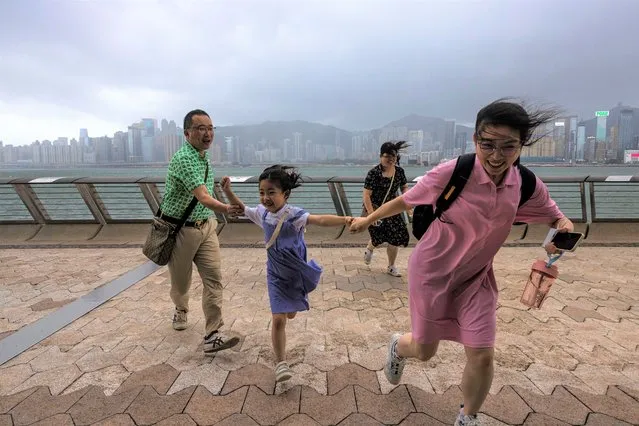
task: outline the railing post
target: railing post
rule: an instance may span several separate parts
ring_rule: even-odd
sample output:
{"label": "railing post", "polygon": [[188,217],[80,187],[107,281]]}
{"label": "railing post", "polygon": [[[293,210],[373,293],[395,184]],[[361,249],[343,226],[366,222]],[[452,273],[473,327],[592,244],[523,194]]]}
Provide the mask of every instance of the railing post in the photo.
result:
{"label": "railing post", "polygon": [[590,187],[590,194],[591,214],[591,222],[596,222],[596,211],[595,190],[595,183],[591,181],[590,183],[589,181]]}
{"label": "railing post", "polygon": [[12,184],[17,194],[37,224],[45,224],[51,221],[51,219],[47,211],[30,184],[26,183],[22,184]]}
{"label": "railing post", "polygon": [[[334,204],[337,215],[342,216],[352,216],[350,206],[345,192],[344,187],[342,182],[336,182],[329,179],[327,182],[327,184],[332,200]],[[339,239],[347,226],[343,225],[334,239]]]}
{"label": "railing post", "polygon": [[588,222],[588,217],[587,206],[585,189],[585,185],[586,185],[585,181],[581,181],[580,183],[579,181],[580,197],[581,204],[582,218],[583,222],[586,223]]}
{"label": "railing post", "polygon": [[153,215],[155,215],[159,209],[161,200],[160,194],[156,184],[154,183],[138,183],[138,184],[145,199],[151,210]]}
{"label": "railing post", "polygon": [[[220,184],[216,182],[215,184],[214,182],[214,192],[213,196],[219,201],[224,203],[226,202],[222,192]],[[219,224],[224,224],[228,223],[228,220],[225,214],[220,213],[216,211],[214,211],[215,215]]]}
{"label": "railing post", "polygon": [[94,185],[87,183],[76,183],[75,185],[88,208],[97,222],[103,225],[112,220]]}

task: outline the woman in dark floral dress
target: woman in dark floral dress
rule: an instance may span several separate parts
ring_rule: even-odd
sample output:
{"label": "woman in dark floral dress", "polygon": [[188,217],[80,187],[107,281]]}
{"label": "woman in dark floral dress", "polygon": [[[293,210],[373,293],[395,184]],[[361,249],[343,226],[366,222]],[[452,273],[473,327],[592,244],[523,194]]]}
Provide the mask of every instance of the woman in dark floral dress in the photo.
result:
{"label": "woman in dark floral dress", "polygon": [[[380,163],[369,171],[365,180],[363,195],[364,208],[363,216],[368,215],[385,203],[390,201],[396,197],[399,189],[403,193],[408,190],[407,180],[403,169],[399,167],[400,151],[409,146],[403,141],[398,142],[385,142],[380,149]],[[399,278],[401,274],[397,268],[395,262],[400,246],[407,247],[409,240],[409,236],[407,226],[402,215],[398,214],[384,219],[380,223],[368,228],[371,239],[368,244],[364,254],[364,260],[366,264],[370,264],[373,256],[373,249],[384,243],[388,243],[387,250],[388,262],[387,273]]]}

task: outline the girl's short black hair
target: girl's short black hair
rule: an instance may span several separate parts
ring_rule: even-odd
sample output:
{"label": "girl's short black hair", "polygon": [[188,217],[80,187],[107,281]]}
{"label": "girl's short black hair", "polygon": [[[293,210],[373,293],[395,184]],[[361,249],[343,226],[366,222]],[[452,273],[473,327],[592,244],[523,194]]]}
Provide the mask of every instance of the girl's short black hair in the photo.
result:
{"label": "girl's short black hair", "polygon": [[265,169],[259,176],[259,181],[266,180],[274,182],[284,193],[287,198],[290,194],[291,190],[300,186],[302,182],[302,177],[295,167],[282,165],[274,165]]}
{"label": "girl's short black hair", "polygon": [[394,155],[396,156],[396,162],[399,166],[400,158],[400,152],[406,149],[410,145],[405,141],[387,141],[381,145],[380,150],[380,157],[385,154]]}

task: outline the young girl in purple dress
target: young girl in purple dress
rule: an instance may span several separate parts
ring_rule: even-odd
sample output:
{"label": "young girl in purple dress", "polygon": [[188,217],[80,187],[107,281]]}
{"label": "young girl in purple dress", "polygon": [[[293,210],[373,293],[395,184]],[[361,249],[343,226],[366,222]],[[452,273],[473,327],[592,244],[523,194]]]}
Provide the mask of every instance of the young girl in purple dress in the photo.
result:
{"label": "young girl in purple dress", "polygon": [[267,284],[272,316],[271,336],[276,359],[275,375],[278,382],[292,378],[292,372],[286,361],[285,352],[286,339],[285,330],[287,319],[293,319],[299,311],[309,310],[308,294],[317,287],[323,269],[313,260],[307,262],[307,251],[304,235],[305,227],[309,224],[323,226],[339,226],[350,225],[352,218],[333,215],[313,215],[300,208],[287,204],[291,190],[301,185],[301,176],[291,167],[275,165],[264,170],[259,178],[260,205],[253,208],[248,207],[234,194],[228,176],[222,179],[221,186],[227,198],[240,207],[248,218],[264,230],[267,253]]}

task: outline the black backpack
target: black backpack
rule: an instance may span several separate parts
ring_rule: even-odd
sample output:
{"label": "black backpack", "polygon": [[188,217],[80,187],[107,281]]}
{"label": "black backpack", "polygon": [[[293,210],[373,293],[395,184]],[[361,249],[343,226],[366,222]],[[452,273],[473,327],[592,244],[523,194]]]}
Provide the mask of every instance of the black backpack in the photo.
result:
{"label": "black backpack", "polygon": [[[462,191],[473,170],[475,161],[475,153],[459,155],[453,173],[448,183],[439,197],[436,202],[435,208],[431,205],[419,205],[414,208],[412,226],[412,233],[419,241],[433,221],[440,218],[441,214],[449,208]],[[522,180],[520,201],[518,206],[521,206],[530,199],[534,192],[536,187],[536,178],[535,174],[519,163],[518,168],[520,172]]]}

